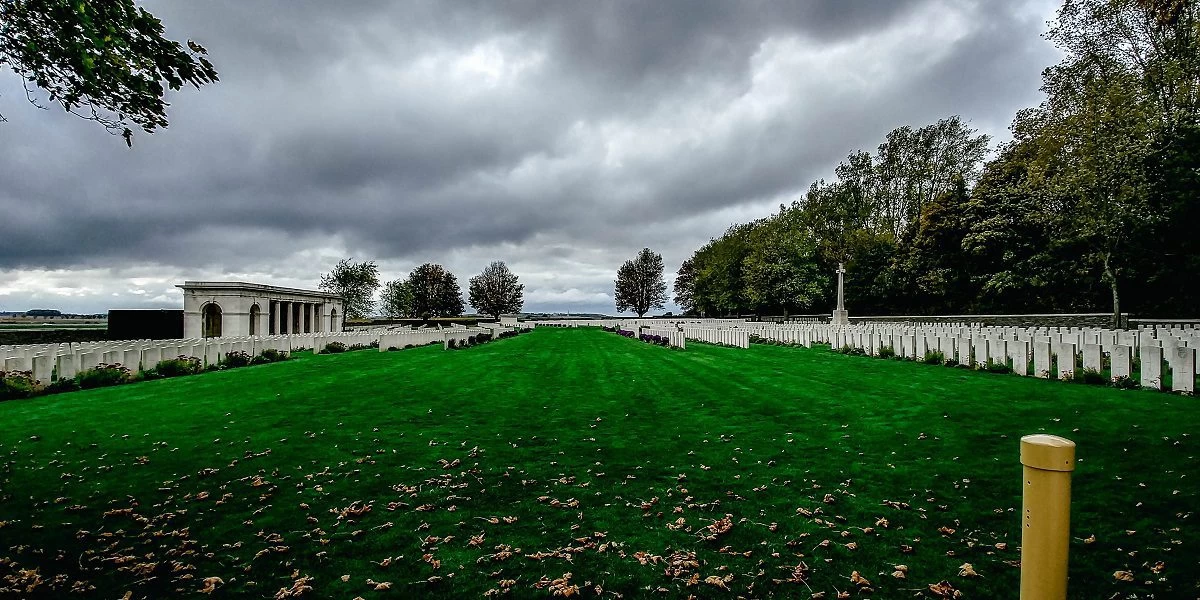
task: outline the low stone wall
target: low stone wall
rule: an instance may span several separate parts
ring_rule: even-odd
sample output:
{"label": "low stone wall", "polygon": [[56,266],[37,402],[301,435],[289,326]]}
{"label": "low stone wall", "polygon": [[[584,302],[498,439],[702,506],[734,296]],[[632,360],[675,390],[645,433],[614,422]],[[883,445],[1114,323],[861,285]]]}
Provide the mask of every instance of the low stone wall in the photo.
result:
{"label": "low stone wall", "polygon": [[[1061,314],[981,315],[946,315],[866,316],[850,316],[850,322],[862,324],[878,322],[964,323],[979,324],[985,326],[1040,327],[1112,327],[1112,313],[1065,313]],[[1128,328],[1129,316],[1124,316],[1122,326]]]}
{"label": "low stone wall", "polygon": [[0,345],[50,344],[55,343],[69,343],[99,341],[107,340],[107,330],[103,328],[85,329],[56,329],[34,330],[30,329],[10,330],[0,329]]}

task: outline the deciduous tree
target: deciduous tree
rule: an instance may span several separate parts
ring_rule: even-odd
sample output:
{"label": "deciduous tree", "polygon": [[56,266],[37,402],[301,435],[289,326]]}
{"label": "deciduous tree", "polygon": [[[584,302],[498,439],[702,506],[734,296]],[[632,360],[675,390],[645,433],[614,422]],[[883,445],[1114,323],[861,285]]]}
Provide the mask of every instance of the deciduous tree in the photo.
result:
{"label": "deciduous tree", "polygon": [[383,316],[395,318],[412,317],[413,294],[411,288],[409,288],[407,279],[398,279],[387,283],[382,291],[380,301],[380,311]]}
{"label": "deciduous tree", "polygon": [[462,314],[464,307],[460,289],[455,275],[439,264],[426,263],[413,270],[408,277],[407,284],[412,293],[411,316],[422,318],[457,316]]}
{"label": "deciduous tree", "polygon": [[350,259],[341,259],[330,272],[320,277],[319,289],[337,294],[342,297],[344,314],[347,319],[361,319],[370,316],[374,308],[374,294],[379,286],[378,269],[374,261],[354,262]]}
{"label": "deciduous tree", "polygon": [[651,308],[662,308],[668,297],[666,284],[663,277],[664,267],[661,255],[655,253],[648,248],[644,248],[634,259],[625,262],[618,270],[614,293],[616,309],[621,312],[632,311],[642,318]]}
{"label": "deciduous tree", "polygon": [[511,272],[503,261],[494,261],[480,273],[469,280],[469,304],[479,312],[498,319],[501,315],[521,312],[523,305],[523,293],[524,285],[519,283],[518,276]]}

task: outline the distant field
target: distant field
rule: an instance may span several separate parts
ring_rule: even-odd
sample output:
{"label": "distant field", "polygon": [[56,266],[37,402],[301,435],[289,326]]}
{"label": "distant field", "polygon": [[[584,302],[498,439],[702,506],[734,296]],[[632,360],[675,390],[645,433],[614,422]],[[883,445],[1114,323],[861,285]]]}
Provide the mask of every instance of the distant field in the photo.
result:
{"label": "distant field", "polygon": [[102,322],[98,323],[79,323],[75,324],[65,323],[38,323],[34,322],[22,323],[16,323],[0,322],[0,330],[25,331],[39,331],[65,329],[106,329],[107,324]]}
{"label": "distant field", "polygon": [[[214,597],[342,598],[473,597],[551,597],[555,590],[590,597],[808,597],[815,592],[884,598],[932,597],[928,585],[945,581],[969,598],[1016,598],[1019,573],[1020,435],[1043,432],[1067,436],[1079,444],[1072,523],[1071,598],[1195,598],[1200,591],[1196,506],[1200,506],[1197,399],[1143,391],[1127,391],[776,346],[740,350],[697,345],[675,352],[590,329],[546,329],[454,353],[435,348],[300,357],[290,362],[0,404],[0,587],[20,588],[15,597],[162,598],[211,590]],[[1134,581],[1118,581],[1116,571],[1130,571]]]}

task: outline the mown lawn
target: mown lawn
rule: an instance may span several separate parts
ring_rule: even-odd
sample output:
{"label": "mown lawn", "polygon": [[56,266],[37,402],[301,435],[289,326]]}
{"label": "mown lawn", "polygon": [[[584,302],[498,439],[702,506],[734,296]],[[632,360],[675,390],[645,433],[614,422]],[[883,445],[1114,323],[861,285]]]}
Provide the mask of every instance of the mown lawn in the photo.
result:
{"label": "mown lawn", "polygon": [[[1071,592],[1072,598],[1195,598],[1200,591],[1198,537],[1197,399],[1143,391],[1124,391],[801,349],[761,346],[740,350],[698,345],[676,352],[593,330],[540,330],[517,338],[450,353],[435,347],[300,358],[284,363],[0,404],[0,584],[15,597],[157,598],[211,592],[214,597],[285,598],[365,598],[514,596],[697,597],[838,597],[936,597],[928,585],[945,581],[968,598],[1016,598],[1019,575],[1020,435],[1043,432],[1067,436],[1079,444],[1072,523]],[[966,562],[979,577],[959,576]],[[1116,571],[1129,571],[1134,581],[1117,580]]]}

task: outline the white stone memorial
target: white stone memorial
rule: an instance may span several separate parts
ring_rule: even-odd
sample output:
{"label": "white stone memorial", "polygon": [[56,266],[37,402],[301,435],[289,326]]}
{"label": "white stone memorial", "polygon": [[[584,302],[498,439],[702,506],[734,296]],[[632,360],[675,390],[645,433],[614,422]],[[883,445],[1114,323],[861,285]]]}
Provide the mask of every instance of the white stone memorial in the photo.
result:
{"label": "white stone memorial", "polygon": [[184,338],[200,338],[242,336],[259,336],[342,331],[344,312],[341,298],[333,293],[240,282],[213,282],[187,281],[178,287],[184,291]]}
{"label": "white stone memorial", "polygon": [[845,270],[843,264],[839,263],[837,272],[838,276],[837,307],[833,312],[832,317],[832,325],[849,325],[848,312],[845,308],[844,303],[844,278]]}

